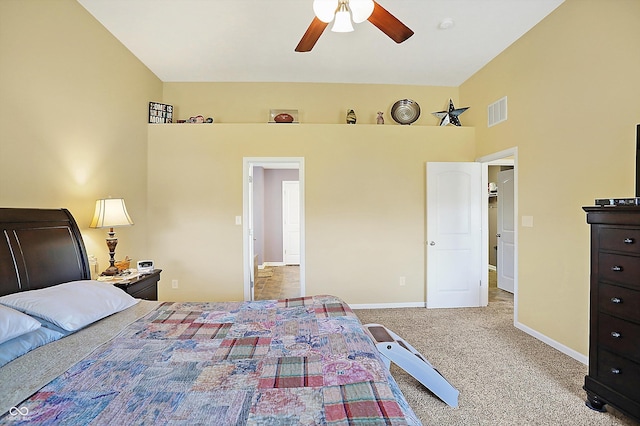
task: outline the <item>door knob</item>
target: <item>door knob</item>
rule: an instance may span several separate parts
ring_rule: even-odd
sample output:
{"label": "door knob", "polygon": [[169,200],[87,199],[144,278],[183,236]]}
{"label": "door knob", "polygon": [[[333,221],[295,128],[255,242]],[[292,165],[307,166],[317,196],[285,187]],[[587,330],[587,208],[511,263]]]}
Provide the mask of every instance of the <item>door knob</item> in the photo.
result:
{"label": "door knob", "polygon": [[435,246],[436,243],[434,241],[430,241],[429,245],[434,246]]}
{"label": "door knob", "polygon": [[497,238],[500,238],[501,236],[500,232],[499,234],[498,232],[496,235]]}

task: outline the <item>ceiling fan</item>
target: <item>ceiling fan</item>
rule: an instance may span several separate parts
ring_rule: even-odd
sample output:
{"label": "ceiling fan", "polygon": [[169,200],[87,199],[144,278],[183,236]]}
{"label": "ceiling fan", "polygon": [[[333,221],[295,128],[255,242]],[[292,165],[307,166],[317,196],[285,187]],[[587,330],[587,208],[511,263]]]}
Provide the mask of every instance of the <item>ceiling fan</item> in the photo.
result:
{"label": "ceiling fan", "polygon": [[368,20],[397,43],[402,43],[415,33],[389,12],[373,0],[314,0],[313,6],[315,17],[295,49],[296,52],[310,52],[330,22],[334,20],[333,32],[346,32],[353,31],[352,21],[358,23]]}

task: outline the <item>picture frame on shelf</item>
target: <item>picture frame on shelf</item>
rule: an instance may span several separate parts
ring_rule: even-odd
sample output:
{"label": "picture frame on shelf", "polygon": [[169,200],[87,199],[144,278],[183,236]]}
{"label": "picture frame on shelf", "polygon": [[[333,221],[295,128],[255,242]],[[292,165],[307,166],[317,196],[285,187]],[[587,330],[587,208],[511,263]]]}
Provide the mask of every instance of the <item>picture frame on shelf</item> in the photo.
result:
{"label": "picture frame on shelf", "polygon": [[155,102],[149,102],[149,120],[148,122],[153,124],[160,123],[172,123],[173,115],[173,106],[171,105]]}

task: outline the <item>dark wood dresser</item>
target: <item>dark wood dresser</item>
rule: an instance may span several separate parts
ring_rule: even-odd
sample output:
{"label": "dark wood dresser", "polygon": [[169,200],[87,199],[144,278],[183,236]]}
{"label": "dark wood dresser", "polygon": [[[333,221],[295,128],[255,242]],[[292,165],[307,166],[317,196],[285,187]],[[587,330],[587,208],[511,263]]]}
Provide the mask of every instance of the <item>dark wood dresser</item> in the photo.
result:
{"label": "dark wood dresser", "polygon": [[640,422],[640,207],[630,206],[618,206],[616,207],[582,207],[587,213],[587,221],[591,226],[590,328],[589,349],[589,370],[585,380],[584,388],[587,394],[587,405],[594,410],[604,411],[603,405],[608,404]]}

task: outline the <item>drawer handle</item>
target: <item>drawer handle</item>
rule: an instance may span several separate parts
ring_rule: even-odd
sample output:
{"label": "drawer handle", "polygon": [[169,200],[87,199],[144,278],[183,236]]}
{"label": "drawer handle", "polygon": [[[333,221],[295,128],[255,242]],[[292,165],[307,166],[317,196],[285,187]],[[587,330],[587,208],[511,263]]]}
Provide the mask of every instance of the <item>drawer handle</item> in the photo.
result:
{"label": "drawer handle", "polygon": [[622,303],[622,299],[621,299],[617,297],[613,297],[610,299],[612,303],[617,304],[618,304]]}
{"label": "drawer handle", "polygon": [[622,266],[621,266],[616,265],[611,267],[611,270],[615,272],[621,272],[623,270]]}
{"label": "drawer handle", "polygon": [[611,368],[610,372],[613,374],[621,374],[621,373],[620,369],[616,368]]}
{"label": "drawer handle", "polygon": [[621,336],[622,335],[618,332],[615,331],[611,332],[611,336],[614,338],[620,338]]}
{"label": "drawer handle", "polygon": [[624,244],[632,244],[634,243],[634,239],[632,238],[625,238],[624,240]]}

